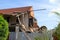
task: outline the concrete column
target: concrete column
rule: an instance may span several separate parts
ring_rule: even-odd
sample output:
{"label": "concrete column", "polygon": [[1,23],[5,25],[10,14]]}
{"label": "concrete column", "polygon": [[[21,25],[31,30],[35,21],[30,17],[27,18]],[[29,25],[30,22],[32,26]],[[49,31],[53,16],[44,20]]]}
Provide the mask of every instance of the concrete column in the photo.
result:
{"label": "concrete column", "polygon": [[18,40],[18,36],[19,30],[19,26],[20,25],[16,24],[16,29],[15,27],[16,35],[16,40]]}
{"label": "concrete column", "polygon": [[24,23],[24,13],[22,13],[23,21],[23,25]]}

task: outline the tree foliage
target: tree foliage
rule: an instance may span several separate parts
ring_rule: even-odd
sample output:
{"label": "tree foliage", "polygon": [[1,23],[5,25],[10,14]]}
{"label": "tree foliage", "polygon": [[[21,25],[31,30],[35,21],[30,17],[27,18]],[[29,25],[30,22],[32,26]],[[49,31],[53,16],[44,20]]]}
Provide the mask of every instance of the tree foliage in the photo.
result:
{"label": "tree foliage", "polygon": [[57,16],[60,20],[60,13],[58,12],[54,12]]}
{"label": "tree foliage", "polygon": [[8,26],[8,22],[4,19],[2,15],[0,15],[0,40],[7,40],[8,34],[9,33]]}
{"label": "tree foliage", "polygon": [[[59,26],[57,26],[55,31],[54,34],[57,38],[59,40],[60,40],[60,21],[58,25]],[[60,13],[58,12],[53,12],[59,17],[60,19]]]}
{"label": "tree foliage", "polygon": [[58,38],[56,39],[60,40],[60,22],[56,28],[56,32],[55,30],[54,35]]}

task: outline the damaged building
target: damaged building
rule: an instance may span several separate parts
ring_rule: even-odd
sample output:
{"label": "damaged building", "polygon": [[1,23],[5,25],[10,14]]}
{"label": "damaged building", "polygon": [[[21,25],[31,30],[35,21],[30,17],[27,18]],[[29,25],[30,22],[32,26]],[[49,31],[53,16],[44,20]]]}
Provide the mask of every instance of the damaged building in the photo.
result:
{"label": "damaged building", "polygon": [[[11,32],[15,32],[16,27],[15,29],[17,23],[18,25],[19,23],[18,18],[15,16],[19,15],[20,22],[25,26],[26,31],[32,31],[33,28],[34,30],[39,28],[37,24],[37,21],[35,17],[34,16],[34,12],[31,10],[33,10],[32,6],[28,6],[26,7],[22,7],[18,8],[20,7],[16,8],[5,9],[1,9],[0,12],[0,14],[3,14],[4,18],[8,21],[9,25],[9,31]],[[20,28],[19,31],[21,31]],[[21,27],[21,26],[20,25],[20,27]]]}

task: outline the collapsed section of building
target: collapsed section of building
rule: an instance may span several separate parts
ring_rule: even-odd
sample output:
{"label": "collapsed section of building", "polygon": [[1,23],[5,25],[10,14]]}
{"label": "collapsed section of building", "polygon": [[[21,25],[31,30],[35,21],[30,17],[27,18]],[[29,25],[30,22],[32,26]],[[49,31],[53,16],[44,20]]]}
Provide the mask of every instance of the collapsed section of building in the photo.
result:
{"label": "collapsed section of building", "polygon": [[[14,8],[6,9],[1,9],[0,11],[0,15],[1,13],[8,22],[9,24],[9,31],[11,32],[15,32],[16,26],[16,24],[20,24],[19,23],[17,16],[19,16],[19,19],[21,23],[25,26],[26,31],[30,31],[29,30],[33,32],[37,29],[39,28],[37,24],[37,21],[35,17],[34,16],[34,12],[31,10],[33,10],[32,6],[29,6],[27,7]],[[19,25],[19,31],[21,31],[20,28],[21,30],[21,25]]]}

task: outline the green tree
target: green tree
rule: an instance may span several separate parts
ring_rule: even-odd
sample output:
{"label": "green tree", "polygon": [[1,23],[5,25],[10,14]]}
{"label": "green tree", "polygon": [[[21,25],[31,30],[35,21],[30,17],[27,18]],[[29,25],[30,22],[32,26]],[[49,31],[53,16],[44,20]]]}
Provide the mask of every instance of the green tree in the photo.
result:
{"label": "green tree", "polygon": [[8,34],[9,33],[8,26],[8,22],[4,19],[2,15],[0,15],[0,40],[7,40]]}
{"label": "green tree", "polygon": [[60,24],[59,22],[58,26],[57,26],[55,31],[54,34],[57,38],[59,40],[60,40]]}
{"label": "green tree", "polygon": [[[55,31],[54,34],[57,38],[59,40],[60,40],[60,20],[59,22],[58,26],[57,26]],[[54,12],[58,17],[60,19],[60,13],[58,12]]]}

